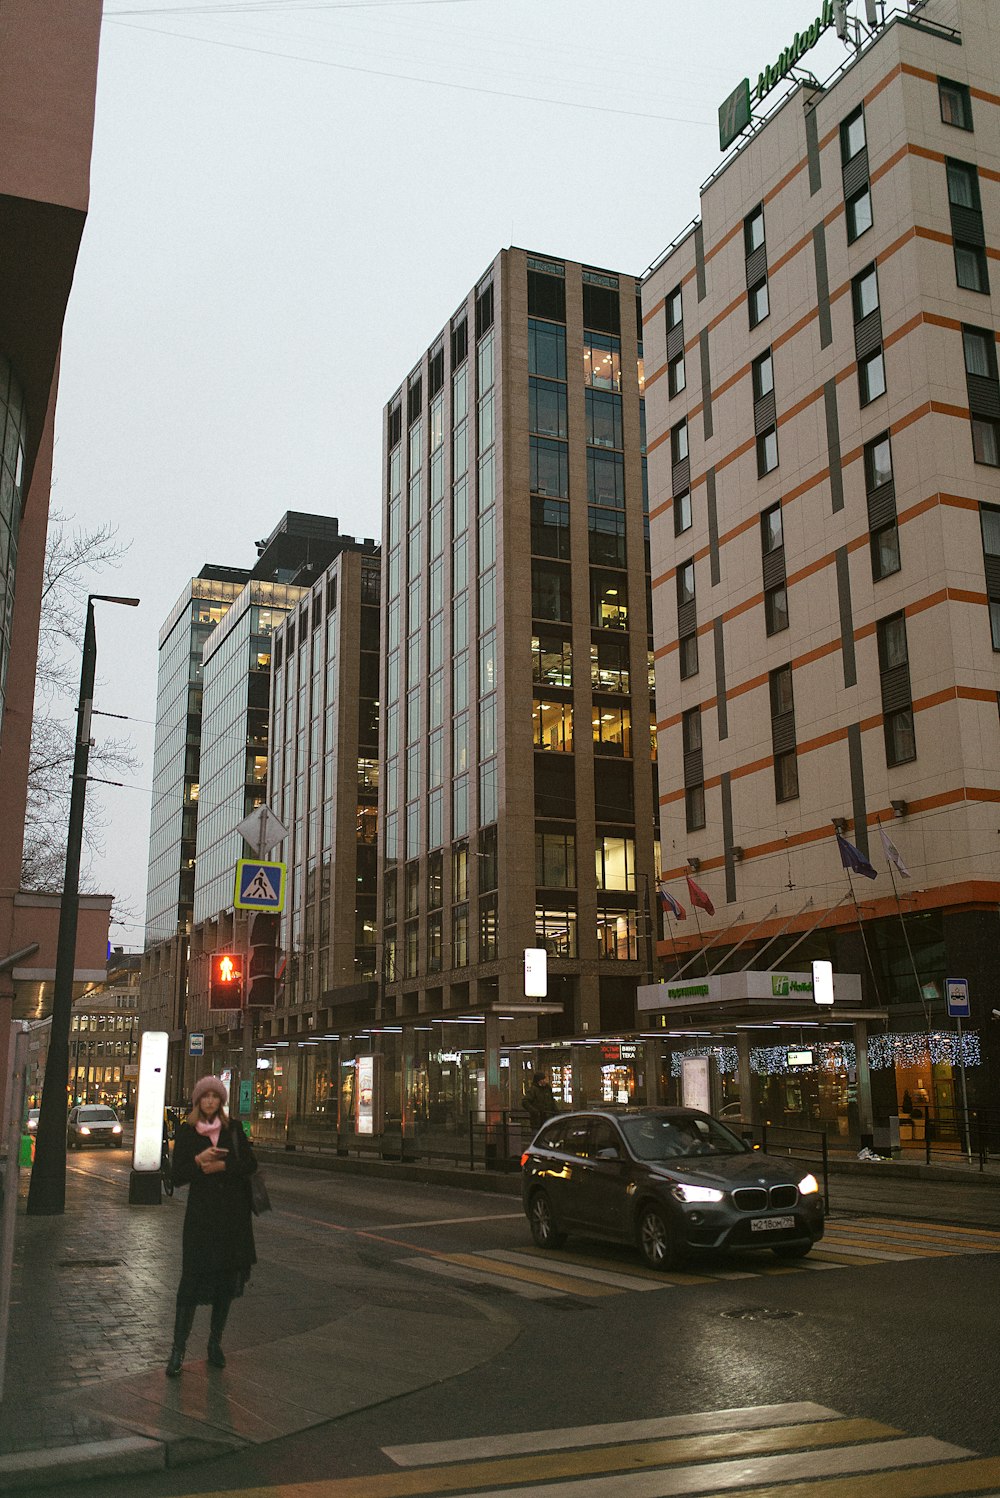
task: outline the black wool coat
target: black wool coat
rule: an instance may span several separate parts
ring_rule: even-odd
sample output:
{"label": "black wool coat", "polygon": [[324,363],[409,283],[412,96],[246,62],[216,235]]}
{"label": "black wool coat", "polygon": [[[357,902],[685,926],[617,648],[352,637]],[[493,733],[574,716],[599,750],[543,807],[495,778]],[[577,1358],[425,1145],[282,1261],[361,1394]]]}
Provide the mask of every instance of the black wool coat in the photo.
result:
{"label": "black wool coat", "polygon": [[206,1174],[195,1164],[197,1155],[211,1144],[210,1137],[200,1134],[188,1121],[181,1124],[176,1133],[172,1161],[172,1175],[175,1186],[190,1186],[182,1238],[182,1276],[200,1276],[234,1272],[247,1277],[256,1258],[253,1230],[249,1178],[258,1168],[252,1147],[240,1122],[234,1121],[220,1132],[219,1147],[229,1149],[224,1172]]}

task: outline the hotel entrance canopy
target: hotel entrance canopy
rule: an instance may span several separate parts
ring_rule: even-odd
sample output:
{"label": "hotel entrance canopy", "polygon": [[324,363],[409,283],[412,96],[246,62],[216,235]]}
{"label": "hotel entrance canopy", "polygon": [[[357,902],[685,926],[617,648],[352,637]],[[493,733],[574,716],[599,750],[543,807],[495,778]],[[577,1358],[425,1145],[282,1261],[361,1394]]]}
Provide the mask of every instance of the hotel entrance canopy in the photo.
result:
{"label": "hotel entrance canopy", "polygon": [[664,1030],[696,1021],[701,1028],[728,1029],[765,1024],[850,1024],[864,1020],[885,1020],[885,1009],[862,1008],[861,976],[855,973],[834,973],[834,1004],[822,1005],[814,1003],[811,971],[764,970],[717,974],[703,977],[691,976],[637,989],[637,1006],[640,1016],[660,1015]]}

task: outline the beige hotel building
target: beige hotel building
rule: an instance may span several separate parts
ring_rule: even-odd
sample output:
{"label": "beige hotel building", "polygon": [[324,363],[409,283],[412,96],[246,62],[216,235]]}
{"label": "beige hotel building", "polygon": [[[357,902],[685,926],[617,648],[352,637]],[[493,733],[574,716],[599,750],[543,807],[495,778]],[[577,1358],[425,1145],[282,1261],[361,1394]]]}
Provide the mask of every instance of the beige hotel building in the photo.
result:
{"label": "beige hotel building", "polygon": [[[714,917],[699,911],[705,958],[692,919],[671,923],[660,955],[698,994],[643,993],[645,1022],[734,1033],[734,1024],[771,1026],[751,1040],[767,1058],[740,1078],[773,1119],[846,1127],[868,1055],[875,1120],[893,1114],[919,1139],[929,1110],[940,1129],[961,1103],[957,1025],[945,1008],[946,979],[969,979],[964,1055],[969,1105],[1000,1103],[1000,990],[995,963],[1000,937],[1000,389],[997,360],[1000,296],[1000,28],[993,0],[932,0],[888,11],[823,88],[786,77],[759,105],[769,112],[742,134],[701,192],[700,215],[653,267],[642,283],[663,884],[689,908],[685,876],[691,872],[716,905]],[[816,1005],[760,996],[742,967],[808,974],[815,958],[832,960],[841,999],[818,1028]],[[835,842],[835,828],[873,864],[876,880],[853,874],[856,905]],[[808,1043],[813,1064],[793,1070],[779,1052]],[[880,825],[896,847],[909,879],[885,857]],[[769,59],[747,58],[753,79]],[[728,1043],[720,1033],[690,1047]]]}

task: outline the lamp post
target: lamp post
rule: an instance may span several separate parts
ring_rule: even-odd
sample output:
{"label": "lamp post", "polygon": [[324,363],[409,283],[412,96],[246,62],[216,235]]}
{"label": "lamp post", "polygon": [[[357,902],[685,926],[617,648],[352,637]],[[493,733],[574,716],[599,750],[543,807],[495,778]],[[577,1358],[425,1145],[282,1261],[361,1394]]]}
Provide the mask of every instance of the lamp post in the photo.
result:
{"label": "lamp post", "polygon": [[106,595],[88,595],[65,865],[58,935],[50,1037],[39,1116],[34,1158],[26,1210],[31,1215],[58,1215],[65,1211],[66,1109],[69,1063],[69,1045],[79,904],[79,885],[97,646],[93,604],[99,600],[136,608],[139,599]]}

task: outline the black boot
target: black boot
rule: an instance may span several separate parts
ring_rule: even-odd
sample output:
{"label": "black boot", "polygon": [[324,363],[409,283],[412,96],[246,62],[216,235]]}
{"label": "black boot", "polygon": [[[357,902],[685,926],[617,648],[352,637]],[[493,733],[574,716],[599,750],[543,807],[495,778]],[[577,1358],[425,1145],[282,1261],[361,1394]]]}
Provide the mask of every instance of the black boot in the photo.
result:
{"label": "black boot", "polygon": [[226,1365],[226,1359],[221,1346],[221,1338],[227,1319],[232,1298],[227,1296],[218,1298],[213,1302],[209,1337],[207,1347],[207,1359],[212,1366],[223,1369]]}
{"label": "black boot", "polygon": [[180,1374],[184,1358],[187,1340],[193,1326],[195,1306],[178,1304],[176,1308],[172,1350],[165,1370],[167,1377],[175,1377]]}

